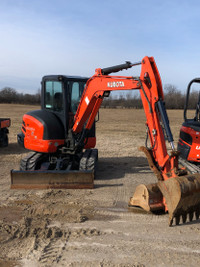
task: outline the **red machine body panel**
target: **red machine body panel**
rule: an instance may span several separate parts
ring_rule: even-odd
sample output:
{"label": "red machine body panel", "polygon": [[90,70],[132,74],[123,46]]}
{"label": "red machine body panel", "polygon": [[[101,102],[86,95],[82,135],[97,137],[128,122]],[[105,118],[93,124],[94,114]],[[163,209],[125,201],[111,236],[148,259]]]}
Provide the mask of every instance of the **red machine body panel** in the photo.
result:
{"label": "red machine body panel", "polygon": [[62,145],[64,144],[64,140],[44,140],[43,137],[44,129],[44,125],[39,121],[33,117],[26,114],[23,117],[23,121],[22,132],[23,132],[25,136],[24,141],[24,145],[27,149],[40,152],[47,153],[53,153],[57,151],[58,146]]}
{"label": "red machine body panel", "polygon": [[[60,146],[64,145],[65,141],[64,139],[49,140],[45,140],[43,139],[44,133],[44,125],[38,120],[32,116],[25,114],[23,117],[23,121],[22,132],[25,136],[24,141],[24,147],[27,149],[43,153],[55,153]],[[85,144],[84,149],[93,148],[96,146],[96,137],[90,137],[85,140]]]}
{"label": "red machine body panel", "polygon": [[179,141],[179,146],[183,146],[185,145],[189,147],[189,152],[187,158],[188,161],[197,162],[199,162],[200,164],[200,132],[188,127],[182,126],[180,131],[185,133],[189,135],[190,135],[192,141],[191,144],[180,138]]}

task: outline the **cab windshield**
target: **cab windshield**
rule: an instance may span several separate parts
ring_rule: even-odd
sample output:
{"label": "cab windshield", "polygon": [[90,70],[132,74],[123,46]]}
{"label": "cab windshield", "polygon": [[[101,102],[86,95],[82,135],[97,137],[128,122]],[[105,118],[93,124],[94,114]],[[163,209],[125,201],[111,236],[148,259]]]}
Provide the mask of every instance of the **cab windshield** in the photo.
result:
{"label": "cab windshield", "polygon": [[55,111],[62,112],[63,110],[63,97],[62,82],[58,81],[46,81],[45,84],[45,102],[44,104],[46,109],[50,109]]}

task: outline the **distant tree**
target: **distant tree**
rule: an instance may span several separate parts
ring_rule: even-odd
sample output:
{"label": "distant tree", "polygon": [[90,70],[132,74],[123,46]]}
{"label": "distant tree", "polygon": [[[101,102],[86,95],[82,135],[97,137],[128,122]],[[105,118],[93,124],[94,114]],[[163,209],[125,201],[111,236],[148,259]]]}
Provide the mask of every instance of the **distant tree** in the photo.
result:
{"label": "distant tree", "polygon": [[18,95],[16,90],[12,88],[8,87],[3,88],[0,92],[0,101],[3,103],[13,103],[17,101],[18,99]]}
{"label": "distant tree", "polygon": [[182,94],[181,91],[176,88],[176,86],[170,84],[166,84],[164,88],[165,95],[164,99],[166,104],[166,108],[171,109],[183,109],[184,105],[185,97],[186,96]]}
{"label": "distant tree", "polygon": [[[105,97],[103,101],[101,106],[105,108],[137,108],[135,109],[143,108],[142,102],[140,96],[139,91],[134,91],[134,93],[128,91],[127,93],[123,92],[117,96],[110,95],[109,97]],[[40,104],[41,98],[41,93],[39,88],[35,94],[28,94],[18,93],[15,89],[8,87],[4,87],[0,92],[0,103],[8,103],[31,104],[36,105]],[[168,84],[164,86],[164,98],[165,104],[167,109],[183,109],[185,102],[185,95],[172,84]],[[192,91],[190,95],[188,106],[189,109],[195,109],[197,102],[199,98],[199,93],[196,91]]]}
{"label": "distant tree", "polygon": [[18,93],[15,89],[8,87],[6,87],[1,90],[0,91],[0,103],[11,103],[28,104],[40,104],[40,92],[38,91],[35,95],[29,94]]}

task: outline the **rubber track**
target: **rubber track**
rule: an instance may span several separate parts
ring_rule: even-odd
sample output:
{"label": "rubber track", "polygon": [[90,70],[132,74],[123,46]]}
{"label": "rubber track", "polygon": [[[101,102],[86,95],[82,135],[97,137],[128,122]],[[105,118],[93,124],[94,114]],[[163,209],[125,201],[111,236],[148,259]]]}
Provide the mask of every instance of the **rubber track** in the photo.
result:
{"label": "rubber track", "polygon": [[31,152],[21,160],[20,165],[20,170],[26,171],[24,170],[35,170],[36,168],[36,166],[39,160],[43,154],[41,153],[35,152]]}
{"label": "rubber track", "polygon": [[94,170],[94,172],[96,171],[98,158],[98,150],[96,149],[87,149],[84,153],[82,159],[81,157],[80,163],[79,170],[84,170],[82,171],[87,170]]}
{"label": "rubber track", "polygon": [[8,145],[8,135],[7,135],[9,132],[7,128],[2,128],[4,129],[0,129],[0,147],[7,147]]}

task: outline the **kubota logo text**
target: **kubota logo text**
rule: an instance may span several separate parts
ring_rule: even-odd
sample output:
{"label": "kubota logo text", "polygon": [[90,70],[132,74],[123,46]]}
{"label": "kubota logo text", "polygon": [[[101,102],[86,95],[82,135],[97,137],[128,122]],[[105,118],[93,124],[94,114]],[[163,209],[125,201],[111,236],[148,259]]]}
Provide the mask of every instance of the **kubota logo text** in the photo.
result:
{"label": "kubota logo text", "polygon": [[196,150],[200,150],[200,146],[197,145],[196,148]]}
{"label": "kubota logo text", "polygon": [[109,82],[107,83],[107,87],[113,88],[114,87],[124,87],[124,82],[122,81],[118,81],[120,82]]}

